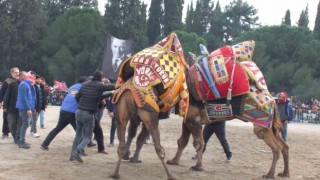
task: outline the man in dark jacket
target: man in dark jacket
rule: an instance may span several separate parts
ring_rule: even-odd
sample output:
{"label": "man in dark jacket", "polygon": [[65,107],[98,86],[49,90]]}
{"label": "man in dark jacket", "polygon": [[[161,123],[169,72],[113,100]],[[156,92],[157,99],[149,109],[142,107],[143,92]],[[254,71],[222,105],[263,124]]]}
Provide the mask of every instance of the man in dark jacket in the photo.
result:
{"label": "man in dark jacket", "polygon": [[281,133],[282,137],[286,142],[287,140],[287,126],[288,122],[292,120],[293,119],[293,115],[292,106],[290,102],[288,101],[287,97],[287,93],[285,92],[280,92],[277,97],[278,97],[276,103],[277,101],[277,105],[280,116],[282,122],[283,128],[281,129]]}
{"label": "man in dark jacket", "polygon": [[[10,84],[13,82],[17,81],[19,78],[19,68],[15,67],[13,68],[11,68],[10,73],[11,73],[11,77],[7,78],[3,83],[0,90],[0,109],[2,106],[2,104],[4,96],[9,85]],[[2,133],[2,138],[7,138],[10,132],[7,117],[7,112],[3,111],[3,120]]]}
{"label": "man in dark jacket", "polygon": [[92,138],[92,134],[94,127],[95,122],[94,121],[94,115],[98,110],[99,105],[102,99],[102,95],[104,91],[114,90],[114,85],[108,84],[106,85],[102,84],[102,75],[103,77],[102,71],[95,71],[93,75],[93,79],[90,81],[84,83],[80,89],[80,90],[76,96],[76,99],[79,103],[76,112],[76,135],[73,143],[72,150],[70,158],[70,162],[75,160],[79,162],[84,162],[80,156],[84,149],[88,144]]}
{"label": "man in dark jacket", "polygon": [[18,94],[18,88],[21,81],[25,79],[26,72],[25,71],[21,71],[19,75],[19,80],[11,83],[8,87],[6,93],[4,97],[3,106],[3,111],[6,112],[7,112],[7,117],[10,131],[14,139],[14,143],[18,144],[21,125],[21,120],[19,116],[19,111],[16,107],[15,108]]}

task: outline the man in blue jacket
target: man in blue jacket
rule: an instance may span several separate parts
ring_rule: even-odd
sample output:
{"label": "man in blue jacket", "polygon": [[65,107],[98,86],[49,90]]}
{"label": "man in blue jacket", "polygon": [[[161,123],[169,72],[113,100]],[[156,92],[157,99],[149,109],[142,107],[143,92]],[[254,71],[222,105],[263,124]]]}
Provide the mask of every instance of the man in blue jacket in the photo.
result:
{"label": "man in blue jacket", "polygon": [[76,112],[77,107],[78,103],[75,98],[76,95],[79,91],[81,87],[82,83],[86,82],[89,79],[83,75],[79,80],[77,84],[72,85],[69,89],[67,94],[63,101],[60,109],[60,113],[58,122],[55,128],[51,130],[51,131],[41,145],[41,149],[45,150],[49,150],[49,146],[51,142],[55,137],[58,134],[70,123],[74,130],[76,130],[75,112]]}
{"label": "man in blue jacket", "polygon": [[16,105],[16,107],[19,111],[19,115],[21,119],[21,126],[19,140],[19,147],[21,148],[28,149],[30,148],[30,144],[26,143],[25,138],[26,133],[29,123],[29,118],[35,113],[36,97],[35,91],[32,86],[35,84],[35,76],[34,76],[30,73],[26,73],[25,79],[19,84],[18,91],[18,95]]}

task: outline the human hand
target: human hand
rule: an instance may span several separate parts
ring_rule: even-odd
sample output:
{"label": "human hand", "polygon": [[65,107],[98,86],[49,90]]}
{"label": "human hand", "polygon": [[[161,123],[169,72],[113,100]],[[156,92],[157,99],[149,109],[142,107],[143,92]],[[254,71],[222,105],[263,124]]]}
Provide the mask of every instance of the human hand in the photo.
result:
{"label": "human hand", "polygon": [[30,117],[32,116],[33,112],[30,110],[27,111],[27,116]]}
{"label": "human hand", "polygon": [[114,113],[112,112],[110,112],[109,115],[112,119],[114,117]]}

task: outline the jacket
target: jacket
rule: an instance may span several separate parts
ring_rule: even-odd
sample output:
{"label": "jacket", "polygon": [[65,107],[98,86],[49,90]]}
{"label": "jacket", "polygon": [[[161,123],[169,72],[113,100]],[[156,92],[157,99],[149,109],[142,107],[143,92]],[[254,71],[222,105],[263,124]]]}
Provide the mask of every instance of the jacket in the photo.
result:
{"label": "jacket", "polygon": [[75,113],[75,112],[77,108],[78,103],[75,98],[76,94],[78,93],[80,89],[82,84],[81,83],[77,83],[77,84],[72,85],[69,89],[67,94],[63,101],[61,106],[61,110],[66,111],[71,113]]}
{"label": "jacket", "polygon": [[16,105],[18,93],[19,82],[17,81],[10,83],[5,94],[3,101],[3,109],[7,109],[7,112],[10,113],[17,113],[19,112],[17,108],[16,109]]}
{"label": "jacket", "polygon": [[16,104],[16,108],[20,109],[18,110],[20,111],[35,110],[36,102],[36,96],[35,91],[29,80],[24,80],[19,84],[18,91],[18,95]]}

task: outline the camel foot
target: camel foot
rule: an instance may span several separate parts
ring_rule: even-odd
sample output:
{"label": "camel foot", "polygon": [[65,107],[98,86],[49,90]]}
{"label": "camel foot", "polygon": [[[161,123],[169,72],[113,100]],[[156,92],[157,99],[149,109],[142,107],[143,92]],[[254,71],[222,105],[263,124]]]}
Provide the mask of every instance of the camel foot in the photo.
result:
{"label": "camel foot", "polygon": [[203,168],[201,167],[196,166],[192,166],[190,169],[194,171],[203,171]]}
{"label": "camel foot", "polygon": [[118,174],[112,174],[111,173],[110,178],[117,179],[121,178],[120,177],[120,175]]}
{"label": "camel foot", "polygon": [[263,175],[262,178],[265,179],[275,179],[273,175]]}
{"label": "camel foot", "polygon": [[278,176],[281,177],[290,177],[290,174],[288,173],[282,172],[284,173],[278,173]]}
{"label": "camel foot", "polygon": [[142,161],[132,157],[133,158],[130,158],[129,162],[136,163],[141,163]]}
{"label": "camel foot", "polygon": [[173,160],[169,160],[168,159],[167,164],[172,165],[179,165],[179,163]]}
{"label": "camel foot", "polygon": [[176,180],[176,178],[171,175],[166,179],[171,180]]}
{"label": "camel foot", "polygon": [[125,160],[129,160],[130,158],[128,154],[124,154],[126,155],[123,155],[122,159]]}

